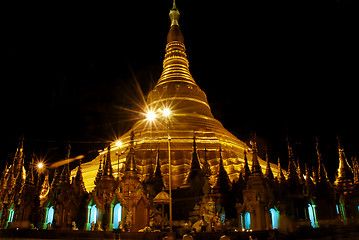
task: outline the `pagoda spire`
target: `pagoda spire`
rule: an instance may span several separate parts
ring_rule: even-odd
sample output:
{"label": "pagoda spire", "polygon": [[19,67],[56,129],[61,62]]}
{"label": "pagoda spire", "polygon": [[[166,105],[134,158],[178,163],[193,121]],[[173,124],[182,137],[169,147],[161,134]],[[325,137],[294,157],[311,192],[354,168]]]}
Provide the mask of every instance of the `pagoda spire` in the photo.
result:
{"label": "pagoda spire", "polygon": [[293,150],[291,145],[290,144],[288,136],[287,138],[288,156],[289,160],[288,167],[288,179],[290,179],[298,177],[297,168],[294,161]]}
{"label": "pagoda spire", "polygon": [[177,25],[179,26],[178,22],[180,14],[176,6],[175,0],[173,0],[173,6],[171,10],[170,11],[169,16],[171,20],[171,28],[173,25]]}
{"label": "pagoda spire", "polygon": [[199,160],[197,152],[196,142],[196,138],[194,134],[193,139],[193,149],[192,156],[191,167],[191,171],[198,170],[202,169],[200,167],[200,165]]}
{"label": "pagoda spire", "polygon": [[[70,175],[69,162],[68,160],[66,165],[64,165],[64,166],[60,176],[60,180],[61,182],[65,182],[69,183],[70,181]],[[71,158],[70,157],[71,146],[69,142],[67,148],[66,160],[67,159]]]}
{"label": "pagoda spire", "polygon": [[312,173],[313,183],[317,184],[319,181],[318,173],[316,168],[314,167],[316,166],[312,166]]}
{"label": "pagoda spire", "polygon": [[351,177],[352,176],[352,172],[348,163],[346,159],[344,149],[341,144],[340,139],[341,138],[337,137],[338,143],[339,161],[339,167],[337,171],[337,179],[346,179]]}
{"label": "pagoda spire", "polygon": [[317,137],[316,139],[316,146],[318,161],[318,180],[321,181],[329,181],[325,167],[322,161],[322,156],[319,150],[319,142]]}
{"label": "pagoda spire", "polygon": [[161,167],[160,162],[160,153],[159,149],[157,149],[156,160],[156,165],[154,173],[154,175],[156,178],[160,178],[162,179]]}
{"label": "pagoda spire", "polygon": [[[184,38],[179,26],[179,20],[180,14],[176,6],[175,1],[173,3],[173,7],[170,11],[169,13],[169,17],[171,21],[171,26],[169,32],[167,36],[167,43],[169,43],[177,41],[182,43],[183,45],[184,41]],[[188,60],[187,63],[188,65]],[[166,49],[167,51],[167,48]]]}
{"label": "pagoda spire", "polygon": [[51,182],[50,189],[55,189],[58,184],[59,184],[60,178],[59,170],[57,169],[55,169],[53,176],[53,178]]}
{"label": "pagoda spire", "polygon": [[79,186],[81,191],[85,192],[86,190],[85,185],[83,180],[82,171],[82,166],[81,168],[82,162],[80,158],[79,163],[79,164],[76,174],[75,179],[75,183]]}
{"label": "pagoda spire", "polygon": [[[65,167],[64,166],[66,180],[67,178],[70,182],[70,176],[71,176],[69,164],[69,161],[67,161],[67,163]],[[66,154],[67,159],[70,159],[71,149],[70,140],[67,147],[67,156]]]}
{"label": "pagoda spire", "polygon": [[[208,120],[212,120],[214,118],[207,100],[206,94],[199,88],[191,74],[189,68],[189,63],[186,52],[186,48],[184,42],[184,37],[179,25],[180,13],[174,1],[172,8],[169,13],[170,23],[170,27],[167,36],[167,41],[163,63],[163,71],[153,90],[148,94],[147,103],[149,108],[156,109],[160,106],[168,107],[169,103],[187,114],[192,115],[196,118],[201,115],[205,116]],[[190,92],[189,89],[193,89]]]}
{"label": "pagoda spire", "polygon": [[125,171],[136,171],[135,155],[134,144],[134,132],[132,131],[131,133],[130,148],[129,152],[126,158],[126,162]]}
{"label": "pagoda spire", "polygon": [[252,162],[252,175],[263,175],[260,164],[259,165],[258,157],[258,153],[256,141],[256,133],[254,133],[252,145],[252,151],[253,155]]}
{"label": "pagoda spire", "polygon": [[63,167],[60,177],[60,182],[62,183],[64,182],[69,183],[70,181],[70,175],[68,173],[68,164],[67,164]]}
{"label": "pagoda spire", "polygon": [[171,23],[169,31],[167,35],[167,41],[165,57],[163,63],[163,70],[159,80],[158,81],[156,86],[173,82],[184,82],[192,84],[197,85],[191,74],[189,70],[189,64],[186,53],[186,49],[184,43],[184,37],[180,28],[179,23],[180,13],[174,1],[173,6],[169,13],[169,16]]}
{"label": "pagoda spire", "polygon": [[34,185],[35,181],[34,180],[34,176],[33,169],[35,165],[35,161],[34,160],[35,156],[33,152],[32,157],[32,158],[29,169],[29,173],[27,175],[25,183]]}
{"label": "pagoda spire", "polygon": [[221,147],[219,151],[220,157],[220,159],[218,172],[215,184],[214,184],[213,188],[221,192],[221,191],[226,192],[224,191],[230,190],[231,184],[229,177],[226,170],[225,170],[223,162],[222,149]]}
{"label": "pagoda spire", "polygon": [[338,190],[341,190],[345,192],[345,193],[351,190],[353,182],[353,173],[349,165],[345,156],[344,150],[341,144],[340,139],[341,138],[337,137],[338,142],[339,162],[339,166],[337,170],[336,178],[334,184],[337,185]]}
{"label": "pagoda spire", "polygon": [[111,144],[108,144],[106,158],[104,165],[103,174],[105,176],[112,176],[113,171],[111,161]]}
{"label": "pagoda spire", "polygon": [[24,139],[24,135],[21,135],[19,139],[19,142],[17,150],[15,156],[19,158],[21,158],[23,155],[23,147]]}
{"label": "pagoda spire", "polygon": [[245,149],[244,151],[244,166],[242,170],[242,176],[245,181],[247,181],[248,180],[250,175],[251,175],[251,171],[250,171],[247,158],[247,153]]}
{"label": "pagoda spire", "polygon": [[67,155],[66,156],[68,160],[70,158],[71,150],[70,140],[67,147]]}
{"label": "pagoda spire", "polygon": [[188,183],[193,180],[196,176],[203,177],[202,171],[200,165],[198,156],[197,151],[196,142],[196,138],[194,134],[193,139],[193,149],[192,153],[191,166],[190,171],[187,178],[187,183]]}
{"label": "pagoda spire", "polygon": [[18,174],[22,172],[24,160],[24,154],[23,147],[24,141],[24,137],[22,134],[19,139],[19,143],[17,148],[13,162],[13,177],[16,178]]}
{"label": "pagoda spire", "polygon": [[302,183],[303,181],[304,183],[304,179],[303,175],[304,177],[301,166],[300,165],[300,161],[298,156],[297,158],[297,171],[298,177]]}
{"label": "pagoda spire", "polygon": [[156,163],[155,172],[154,170],[153,178],[149,180],[154,184],[153,187],[156,194],[160,192],[163,189],[164,185],[164,184],[162,176],[160,160],[160,151],[161,150],[157,149],[156,159]]}
{"label": "pagoda spire", "polygon": [[354,174],[354,182],[357,186],[359,183],[359,164],[357,158],[358,157],[352,157],[353,172]]}

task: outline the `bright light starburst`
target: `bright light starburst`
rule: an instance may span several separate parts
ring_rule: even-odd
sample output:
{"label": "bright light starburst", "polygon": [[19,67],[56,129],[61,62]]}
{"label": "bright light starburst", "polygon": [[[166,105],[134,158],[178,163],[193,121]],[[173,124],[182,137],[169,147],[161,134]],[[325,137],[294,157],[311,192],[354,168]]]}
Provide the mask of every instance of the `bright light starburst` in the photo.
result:
{"label": "bright light starburst", "polygon": [[164,108],[162,111],[163,116],[165,117],[169,117],[171,114],[171,110],[168,108]]}
{"label": "bright light starburst", "polygon": [[150,121],[154,121],[156,118],[156,113],[154,111],[150,110],[146,113],[146,120]]}
{"label": "bright light starburst", "polygon": [[115,144],[117,147],[121,147],[122,145],[122,141],[121,140],[117,140],[115,143]]}
{"label": "bright light starburst", "polygon": [[38,169],[42,169],[44,166],[45,165],[41,162],[40,161],[37,165]]}

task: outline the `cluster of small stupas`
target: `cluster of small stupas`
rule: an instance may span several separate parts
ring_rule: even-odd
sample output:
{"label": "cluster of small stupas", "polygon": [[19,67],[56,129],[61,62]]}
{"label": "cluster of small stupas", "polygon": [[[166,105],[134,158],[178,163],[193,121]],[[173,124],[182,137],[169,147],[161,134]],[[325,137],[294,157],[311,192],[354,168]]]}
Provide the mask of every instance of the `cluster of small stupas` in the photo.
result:
{"label": "cluster of small stupas", "polygon": [[[34,174],[34,161],[25,161],[22,137],[12,163],[7,165],[1,176],[0,195],[0,228],[80,229],[85,230],[107,230],[120,229],[128,231],[138,231],[148,226],[154,229],[163,229],[169,226],[176,228],[200,228],[200,221],[203,217],[207,224],[207,231],[222,229],[256,230],[277,229],[289,230],[298,227],[322,227],[359,221],[359,171],[358,162],[354,157],[350,164],[345,156],[342,146],[338,143],[339,155],[339,166],[334,182],[330,183],[317,143],[318,163],[311,169],[295,161],[291,145],[288,140],[288,156],[289,162],[287,171],[282,170],[278,159],[278,164],[270,163],[267,156],[266,162],[258,157],[255,135],[250,146],[241,141],[225,129],[221,123],[213,117],[205,94],[195,82],[189,70],[189,64],[185,49],[184,38],[179,26],[179,12],[174,4],[170,13],[171,25],[167,38],[166,54],[163,63],[163,72],[155,87],[148,95],[146,109],[159,116],[137,121],[130,131],[120,138],[121,144],[112,143],[93,160],[80,165],[71,171],[68,164],[55,170],[51,175]],[[160,116],[166,110],[170,110],[171,115]],[[169,213],[172,209],[172,219]]]}

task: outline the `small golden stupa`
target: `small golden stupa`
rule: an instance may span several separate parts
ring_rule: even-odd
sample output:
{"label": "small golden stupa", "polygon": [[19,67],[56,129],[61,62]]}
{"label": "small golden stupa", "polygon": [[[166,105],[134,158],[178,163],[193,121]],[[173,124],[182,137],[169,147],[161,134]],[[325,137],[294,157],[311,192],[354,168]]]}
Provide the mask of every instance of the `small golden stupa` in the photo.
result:
{"label": "small golden stupa", "polygon": [[[210,183],[214,184],[218,172],[220,159],[220,148],[222,152],[224,167],[231,181],[238,178],[244,164],[244,152],[250,150],[248,146],[224,128],[222,124],[217,120],[213,116],[205,94],[196,83],[189,70],[189,64],[184,43],[184,38],[178,23],[180,14],[175,5],[170,12],[171,26],[167,38],[166,52],[163,64],[163,71],[157,83],[147,98],[146,113],[143,114],[143,119],[136,122],[130,131],[120,137],[121,144],[111,143],[111,154],[114,176],[122,175],[130,144],[131,132],[134,132],[136,170],[141,181],[153,173],[156,166],[156,156],[159,149],[160,165],[164,183],[168,188],[168,145],[170,141],[170,148],[172,172],[172,189],[176,189],[185,184],[190,168],[195,137],[198,158],[202,169],[207,168],[210,173]],[[82,169],[85,186],[88,192],[95,187],[94,181],[99,167],[108,150],[104,150],[100,155],[90,162],[82,164]],[[277,165],[271,164],[272,171],[276,175],[279,169]],[[266,169],[266,164],[263,160],[259,159],[262,169]],[[251,165],[252,154],[247,154],[249,164]],[[76,173],[75,169],[72,174]]]}

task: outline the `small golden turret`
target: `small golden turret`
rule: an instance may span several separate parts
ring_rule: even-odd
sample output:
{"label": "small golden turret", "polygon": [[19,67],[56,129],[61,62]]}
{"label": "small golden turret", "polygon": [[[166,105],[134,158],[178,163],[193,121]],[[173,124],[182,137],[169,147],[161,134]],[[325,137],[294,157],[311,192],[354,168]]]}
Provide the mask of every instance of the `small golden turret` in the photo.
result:
{"label": "small golden turret", "polygon": [[341,192],[345,194],[346,196],[346,194],[351,192],[353,188],[353,174],[352,170],[349,165],[345,156],[344,148],[342,147],[339,136],[338,138],[337,136],[338,142],[339,162],[339,166],[337,170],[336,177],[334,184],[336,186],[337,192]]}

